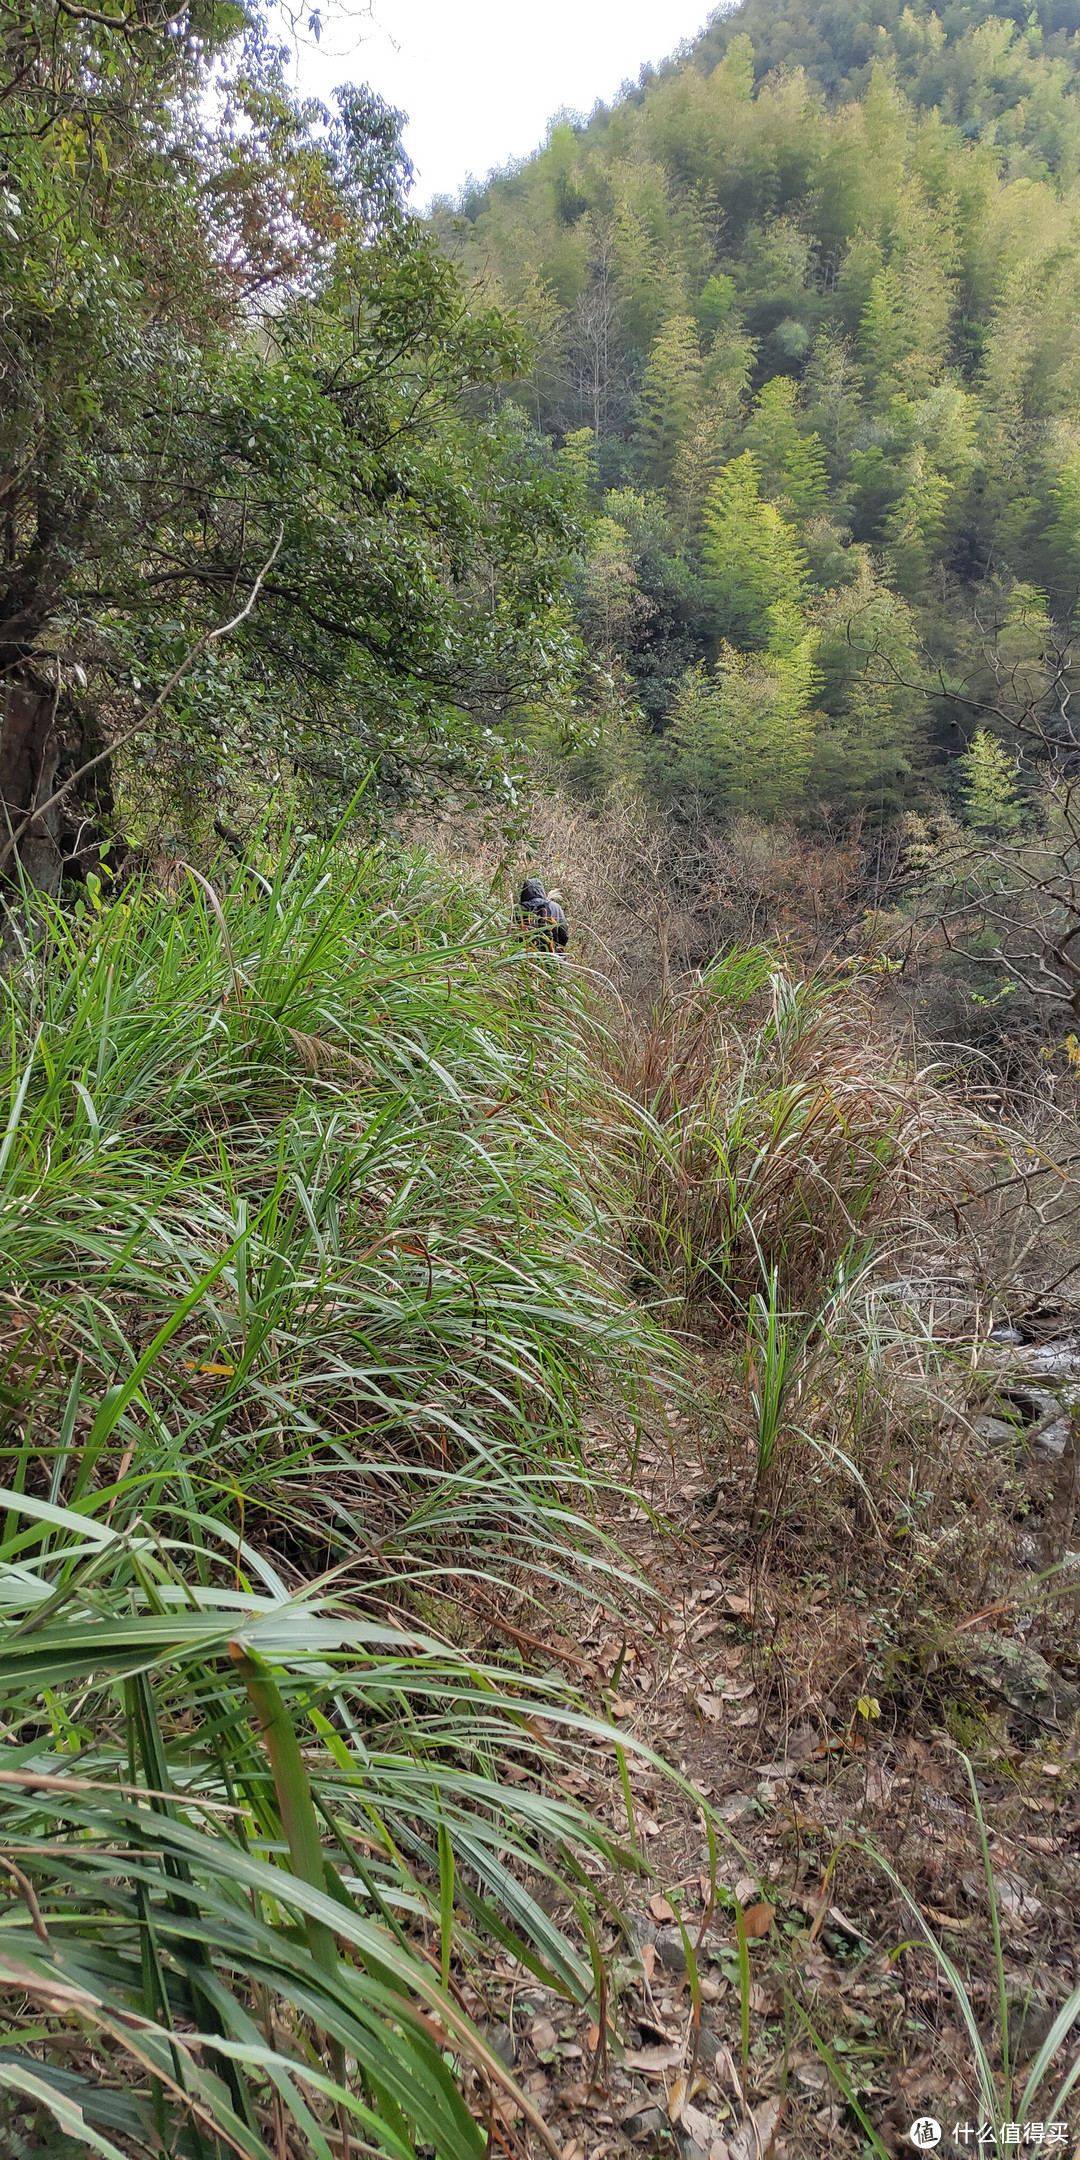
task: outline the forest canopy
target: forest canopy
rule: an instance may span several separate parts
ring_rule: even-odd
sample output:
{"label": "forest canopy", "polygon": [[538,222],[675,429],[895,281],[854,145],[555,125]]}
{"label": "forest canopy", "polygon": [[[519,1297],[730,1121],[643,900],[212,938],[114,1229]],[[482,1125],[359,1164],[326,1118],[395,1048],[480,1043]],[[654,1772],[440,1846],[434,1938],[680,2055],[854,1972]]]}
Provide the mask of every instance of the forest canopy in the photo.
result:
{"label": "forest canopy", "polygon": [[697,45],[583,124],[560,118],[538,156],[434,214],[436,230],[487,301],[513,309],[533,341],[533,371],[510,399],[574,473],[591,537],[577,568],[576,611],[589,651],[570,740],[584,776],[629,767],[662,797],[691,790],[713,810],[881,819],[920,802],[943,768],[962,807],[963,765],[987,690],[1040,696],[1071,636],[1080,585],[1080,101],[1080,7],[897,6],[749,0],[714,20]]}

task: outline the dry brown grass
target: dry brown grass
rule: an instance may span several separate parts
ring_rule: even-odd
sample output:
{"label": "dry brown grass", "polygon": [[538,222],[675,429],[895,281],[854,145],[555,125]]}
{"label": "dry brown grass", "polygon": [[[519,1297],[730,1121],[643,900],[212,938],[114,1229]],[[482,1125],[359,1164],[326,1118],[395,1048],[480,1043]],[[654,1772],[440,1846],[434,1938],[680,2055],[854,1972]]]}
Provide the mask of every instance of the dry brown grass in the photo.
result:
{"label": "dry brown grass", "polygon": [[812,1309],[842,1263],[868,1248],[899,1258],[925,1224],[929,1199],[964,1190],[986,1151],[979,1126],[965,1106],[936,1087],[932,1076],[901,1056],[876,1027],[872,1002],[847,978],[834,973],[798,983],[767,953],[736,954],[647,1022],[628,1021],[611,1072],[642,1112],[630,1144],[636,1188],[635,1220],[639,1255],[651,1272],[689,1306],[710,1303],[729,1314],[776,1277],[785,1306]]}

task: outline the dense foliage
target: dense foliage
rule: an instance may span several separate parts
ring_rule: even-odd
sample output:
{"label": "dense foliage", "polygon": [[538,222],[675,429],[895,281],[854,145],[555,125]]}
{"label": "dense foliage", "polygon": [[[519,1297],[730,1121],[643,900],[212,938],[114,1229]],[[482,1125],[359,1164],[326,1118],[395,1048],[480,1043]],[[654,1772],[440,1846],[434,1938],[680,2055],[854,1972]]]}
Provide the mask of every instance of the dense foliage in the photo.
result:
{"label": "dense foliage", "polygon": [[[516,412],[492,405],[492,386],[520,365],[520,338],[494,310],[468,306],[456,276],[404,203],[409,176],[396,118],[369,91],[339,90],[334,115],[293,100],[257,18],[225,3],[172,11],[149,0],[116,17],[47,0],[13,1],[0,15],[0,291],[1,668],[5,699],[0,785],[13,824],[104,743],[139,733],[144,780],[124,804],[129,837],[140,811],[165,807],[172,830],[298,776],[316,812],[337,809],[373,766],[384,791],[400,797],[454,780],[500,786],[499,727],[559,683],[570,650],[559,597],[573,490]],[[53,810],[28,834],[23,855],[38,883],[55,888],[61,861],[87,844],[86,822]],[[258,596],[229,639],[212,637]],[[192,653],[182,679],[159,707],[157,696]],[[100,768],[86,809],[102,810]]]}
{"label": "dense foliage", "polygon": [[[595,666],[583,680],[578,733],[594,771],[628,759],[664,792],[692,790],[714,809],[880,818],[921,800],[934,767],[962,755],[987,697],[1050,698],[1047,646],[1068,639],[1080,578],[1076,227],[1080,204],[1080,12],[1071,4],[1023,10],[819,7],[749,0],[712,24],[695,48],[583,126],[560,120],[542,153],[436,220],[487,294],[513,301],[535,340],[536,361],[522,409],[559,443],[593,514],[577,605]],[[955,798],[961,812],[972,777],[957,765]]]}
{"label": "dense foliage", "polygon": [[310,844],[280,861],[260,854],[215,893],[192,872],[167,892],[130,881],[125,899],[50,915],[52,957],[4,976],[8,1069],[0,1313],[0,1683],[4,1699],[5,1849],[17,1893],[0,1926],[0,2147],[11,2157],[88,2148],[113,2160],[294,2151],[330,2160],[334,2131],[402,2160],[422,2150],[477,2160],[485,2141],[459,2090],[464,2063],[505,2084],[509,2074],[470,2026],[449,1983],[493,1937],[570,2001],[592,1994],[590,1963],[527,1886],[536,1869],[585,1885],[578,1854],[612,1852],[611,1839],[548,1785],[550,1747],[537,1720],[575,1721],[570,1690],[458,1649],[463,1611],[535,1625],[533,1606],[583,1577],[605,1597],[614,1577],[602,1534],[572,1510],[596,1488],[581,1454],[581,1406],[604,1388],[632,1412],[637,1382],[672,1355],[617,1290],[615,1186],[583,1136],[604,1121],[576,1006],[474,896],[455,893],[424,859]]}

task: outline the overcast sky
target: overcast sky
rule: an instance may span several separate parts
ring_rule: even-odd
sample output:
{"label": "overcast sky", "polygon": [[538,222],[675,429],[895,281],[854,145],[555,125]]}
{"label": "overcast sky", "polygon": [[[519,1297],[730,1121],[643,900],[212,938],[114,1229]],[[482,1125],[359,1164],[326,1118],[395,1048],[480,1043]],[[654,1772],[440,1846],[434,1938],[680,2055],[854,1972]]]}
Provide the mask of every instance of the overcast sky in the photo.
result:
{"label": "overcast sky", "polygon": [[465,180],[531,152],[543,141],[548,121],[561,107],[588,114],[597,100],[611,101],[625,79],[635,79],[643,62],[659,62],[704,25],[717,0],[372,0],[371,15],[360,14],[352,0],[347,17],[328,8],[322,48],[306,43],[298,50],[298,86],[323,98],[341,80],[368,81],[385,99],[410,115],[404,140],[418,172],[414,200],[421,207],[437,193],[455,194]]}

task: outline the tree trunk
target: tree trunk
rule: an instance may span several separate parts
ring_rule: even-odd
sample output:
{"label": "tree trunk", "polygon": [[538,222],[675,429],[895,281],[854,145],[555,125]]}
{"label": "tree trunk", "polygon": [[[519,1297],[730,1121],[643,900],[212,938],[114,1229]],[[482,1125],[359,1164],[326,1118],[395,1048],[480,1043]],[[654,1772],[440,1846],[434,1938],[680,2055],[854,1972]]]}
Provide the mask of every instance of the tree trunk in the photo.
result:
{"label": "tree trunk", "polygon": [[[31,811],[51,797],[64,748],[63,730],[58,723],[59,690],[28,671],[6,683],[0,707],[0,853]],[[18,861],[28,882],[53,897],[58,893],[63,859],[59,839],[64,806],[56,804],[27,829],[16,845]],[[14,878],[15,862],[10,854],[4,870],[7,882]]]}

